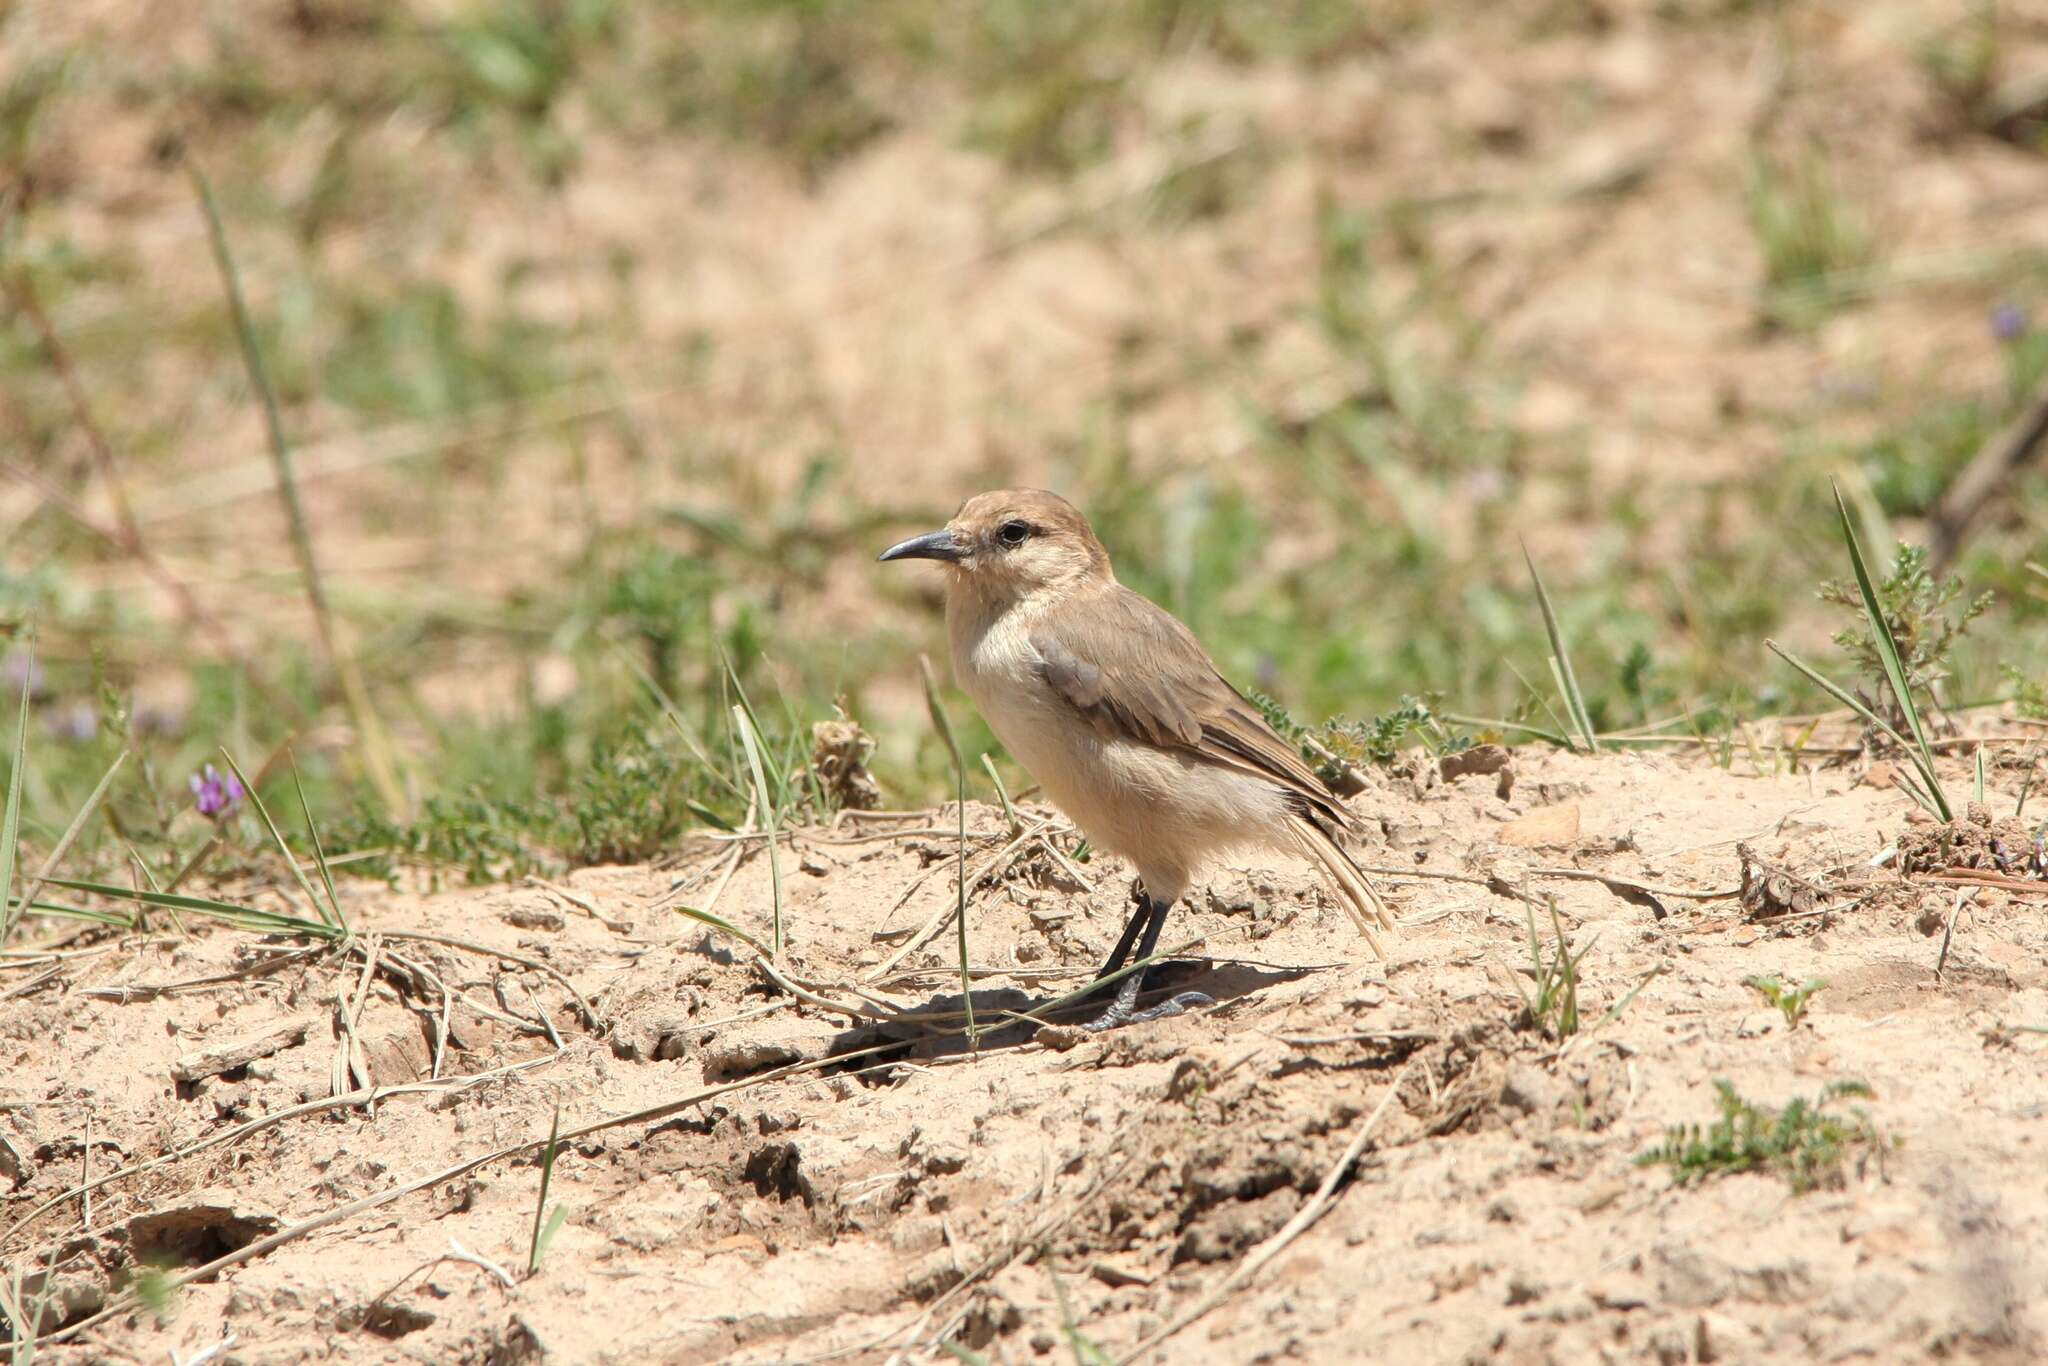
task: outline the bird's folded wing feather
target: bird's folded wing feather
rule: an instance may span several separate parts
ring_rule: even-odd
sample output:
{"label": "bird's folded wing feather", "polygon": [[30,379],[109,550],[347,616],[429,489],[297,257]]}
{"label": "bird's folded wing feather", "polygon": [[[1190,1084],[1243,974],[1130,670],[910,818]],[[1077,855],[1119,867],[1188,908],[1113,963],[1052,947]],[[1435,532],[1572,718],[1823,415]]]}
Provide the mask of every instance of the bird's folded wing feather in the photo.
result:
{"label": "bird's folded wing feather", "polygon": [[1045,679],[1055,692],[1106,735],[1177,750],[1269,780],[1296,796],[1307,809],[1341,826],[1349,826],[1349,815],[1291,745],[1277,735],[1250,702],[1222,677],[1202,646],[1178,620],[1131,590],[1112,585],[1101,594],[1070,600],[1042,617],[1029,636]]}

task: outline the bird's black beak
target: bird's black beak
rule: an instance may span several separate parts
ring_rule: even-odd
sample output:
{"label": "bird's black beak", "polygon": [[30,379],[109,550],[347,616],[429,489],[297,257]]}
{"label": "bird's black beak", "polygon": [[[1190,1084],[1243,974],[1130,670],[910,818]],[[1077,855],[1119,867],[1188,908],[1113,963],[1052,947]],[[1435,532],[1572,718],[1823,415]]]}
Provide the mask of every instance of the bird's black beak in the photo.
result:
{"label": "bird's black beak", "polygon": [[950,531],[943,529],[898,542],[880,554],[879,560],[884,562],[903,559],[920,558],[956,562],[964,558],[966,551],[954,539]]}

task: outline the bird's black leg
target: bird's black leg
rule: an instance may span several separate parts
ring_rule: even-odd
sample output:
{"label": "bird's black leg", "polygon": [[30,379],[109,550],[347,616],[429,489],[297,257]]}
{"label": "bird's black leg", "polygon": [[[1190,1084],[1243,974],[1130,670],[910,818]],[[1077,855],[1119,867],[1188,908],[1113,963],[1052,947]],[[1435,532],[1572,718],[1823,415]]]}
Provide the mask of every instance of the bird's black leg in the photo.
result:
{"label": "bird's black leg", "polygon": [[1116,972],[1126,961],[1150,914],[1151,901],[1140,883],[1134,882],[1132,889],[1132,911],[1115,947],[1096,975],[1098,981]]}
{"label": "bird's black leg", "polygon": [[[1201,992],[1183,992],[1164,1002],[1141,1011],[1136,1008],[1145,973],[1141,971],[1128,974],[1121,981],[1115,998],[1103,1014],[1083,1025],[1083,1029],[1095,1032],[1180,1014],[1193,1007],[1214,1005],[1214,999]],[[1137,939],[1136,954],[1140,960],[1151,956],[1173,903],[1153,900],[1141,891],[1142,905],[1136,909],[1117,946],[1098,978],[1114,972],[1123,966],[1131,951],[1133,937]]]}

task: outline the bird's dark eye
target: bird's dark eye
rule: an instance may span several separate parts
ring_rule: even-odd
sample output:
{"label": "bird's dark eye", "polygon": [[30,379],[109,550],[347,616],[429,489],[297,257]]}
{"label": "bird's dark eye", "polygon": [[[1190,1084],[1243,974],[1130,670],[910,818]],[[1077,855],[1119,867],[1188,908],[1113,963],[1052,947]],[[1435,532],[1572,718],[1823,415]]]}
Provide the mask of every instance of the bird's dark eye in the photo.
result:
{"label": "bird's dark eye", "polygon": [[1030,532],[1029,526],[1021,520],[1012,520],[1003,524],[999,529],[998,535],[1004,545],[1014,547],[1022,544],[1027,538]]}

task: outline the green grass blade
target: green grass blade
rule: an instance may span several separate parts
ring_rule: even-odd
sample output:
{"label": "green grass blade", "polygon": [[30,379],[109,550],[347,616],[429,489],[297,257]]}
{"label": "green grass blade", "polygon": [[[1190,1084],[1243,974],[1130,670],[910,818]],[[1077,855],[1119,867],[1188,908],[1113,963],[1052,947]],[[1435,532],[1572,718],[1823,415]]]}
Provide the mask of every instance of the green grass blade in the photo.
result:
{"label": "green grass blade", "polygon": [[150,891],[91,881],[52,877],[47,880],[49,885],[139,904],[193,912],[228,921],[242,927],[268,933],[297,934],[330,941],[342,939],[343,931],[328,923],[186,894]]}
{"label": "green grass blade", "polygon": [[348,928],[339,904],[328,863],[294,758],[292,762],[292,773],[296,793],[299,800],[327,900],[327,910],[334,925],[346,932]]}
{"label": "green grass blade", "polygon": [[738,940],[764,957],[770,956],[769,950],[757,939],[727,920],[713,913],[684,905],[676,905],[669,908],[676,913]]}
{"label": "green grass blade", "polygon": [[1838,485],[1833,490],[1842,533],[1847,546],[1874,643],[1890,687],[1903,714],[1920,757],[1923,773],[1942,820],[1954,818],[1933,771],[1933,753],[1915,704],[1899,651],[1863,554],[1844,498]]}
{"label": "green grass blade", "polygon": [[132,928],[135,923],[133,917],[122,916],[115,913],[42,901],[33,901],[22,907],[18,899],[11,904],[15,910],[24,914],[29,911],[63,918],[124,928]]}
{"label": "green grass blade", "polygon": [[[269,812],[256,787],[242,771],[231,753],[223,746],[221,750],[223,757],[242,785],[244,793],[262,820],[310,904],[316,912],[322,914],[320,898]],[[329,926],[330,931],[339,927]]]}
{"label": "green grass blade", "polygon": [[1975,752],[1972,799],[1975,803],[1982,805],[1986,803],[1987,779],[1985,747],[1980,743]]}
{"label": "green grass blade", "polygon": [[1554,743],[1566,749],[1576,750],[1577,743],[1570,734],[1576,723],[1568,718],[1560,718],[1551,704],[1549,694],[1537,689],[1511,660],[1503,659],[1505,663],[1525,691],[1543,710],[1556,727]]}
{"label": "green grass blade", "polygon": [[1819,671],[1772,640],[1765,639],[1766,646],[1803,675],[1899,745],[1918,772],[1921,780],[1932,791],[1932,795],[1920,791],[1918,787],[1909,785],[1907,789],[1931,814],[1942,820],[1951,819],[1945,806],[1938,801],[1939,789],[1931,768],[1923,755],[1912,746],[1891,726],[1858,697],[1835,683]]}
{"label": "green grass blade", "polygon": [[956,848],[956,927],[960,980],[969,1040],[978,1048],[971,984],[967,915],[965,799],[966,795],[966,769],[960,748],[940,699],[937,682],[928,656],[920,655],[921,680],[929,714],[947,749],[956,779],[956,806],[958,825]]}
{"label": "green grass blade", "polygon": [[1561,748],[1571,748],[1571,740],[1566,734],[1521,722],[1456,713],[1442,713],[1442,719],[1453,724],[1473,729],[1526,734]]}
{"label": "green grass blade", "polygon": [[18,915],[10,910],[15,866],[17,861],[21,803],[26,763],[26,738],[33,667],[32,652],[23,671],[23,679],[11,756],[10,776],[4,811],[0,811],[0,945],[4,945],[12,931]]}
{"label": "green grass blade", "polygon": [[745,752],[752,778],[759,818],[766,833],[773,899],[772,942],[772,958],[780,963],[784,942],[782,916],[782,887],[779,865],[777,808],[772,800],[762,754],[764,746],[757,733],[750,712],[743,704],[734,704],[732,712]]}
{"label": "green grass blade", "polygon": [[344,649],[334,618],[297,481],[290,444],[285,434],[280,405],[242,289],[239,273],[210,182],[195,161],[186,163],[199,200],[213,257],[220,274],[233,325],[251,385],[261,400],[267,443],[286,515],[287,526],[319,637],[363,746],[366,771],[394,819],[404,811],[404,797],[385,730],[375,712],[355,662]]}
{"label": "green grass blade", "polygon": [[1530,572],[1551,650],[1551,665],[1569,716],[1588,752],[1599,753],[1599,743],[1567,650],[1561,627],[1545,584],[1525,544],[1525,562]]}
{"label": "green grass blade", "polygon": [[[752,728],[761,752],[765,756],[768,752],[765,729],[761,725],[758,712],[729,658],[721,648],[720,655],[726,676],[733,691],[739,700],[738,704]],[[770,790],[774,793],[777,811],[789,805],[789,786],[786,773],[776,769],[770,773]]]}
{"label": "green grass blade", "polygon": [[550,1136],[543,1151],[540,1185],[531,1238],[527,1270],[529,1275],[537,1273],[546,1249],[566,1214],[564,1210],[556,1209],[552,1218],[548,1218],[547,1201],[560,1133],[560,1108],[557,1104],[552,1120]]}
{"label": "green grass blade", "polygon": [[1021,831],[1022,826],[1000,774],[988,753],[984,752],[981,756],[981,762],[991,781],[995,792],[1004,813],[1012,839]]}

